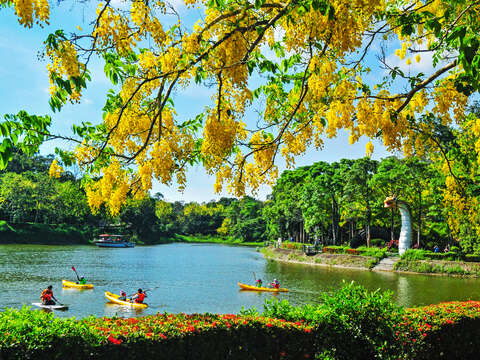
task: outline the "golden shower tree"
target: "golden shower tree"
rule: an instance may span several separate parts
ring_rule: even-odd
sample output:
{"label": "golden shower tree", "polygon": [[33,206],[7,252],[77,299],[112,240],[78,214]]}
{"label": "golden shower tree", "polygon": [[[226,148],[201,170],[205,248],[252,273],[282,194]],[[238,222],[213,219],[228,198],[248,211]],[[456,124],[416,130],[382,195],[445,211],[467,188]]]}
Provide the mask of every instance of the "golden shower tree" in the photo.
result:
{"label": "golden shower tree", "polygon": [[[74,152],[58,151],[58,160],[52,164],[51,175],[58,176],[64,166],[75,162],[99,180],[88,182],[86,189],[91,209],[96,210],[104,203],[115,215],[128,195],[143,196],[151,187],[153,177],[166,185],[176,181],[182,188],[186,183],[186,169],[191,164],[202,163],[208,173],[216,175],[215,190],[220,191],[224,185],[234,195],[241,196],[249,189],[253,191],[261,184],[273,184],[277,177],[276,159],[281,155],[289,165],[310,146],[321,148],[325,137],[335,137],[339,130],[348,130],[351,144],[363,136],[381,140],[387,149],[409,155],[439,152],[452,202],[459,202],[470,209],[461,176],[454,173],[454,163],[440,128],[461,128],[468,99],[479,92],[480,1],[440,0],[185,0],[186,10],[180,13],[167,1],[125,1],[120,7],[111,1],[99,2],[90,27],[70,34],[60,29],[46,39],[52,110],[59,111],[67,101],[79,102],[90,77],[89,62],[92,57],[102,57],[107,75],[116,87],[107,94],[103,116],[96,125],[85,123],[73,125],[73,137],[53,133],[49,116],[35,116],[22,112],[6,116],[0,128],[3,137],[1,162],[7,163],[13,145],[34,151],[46,139],[63,138],[78,143]],[[214,95],[203,112],[188,121],[180,120],[182,109],[175,106],[171,95],[193,85],[215,86]],[[32,27],[49,21],[48,0],[0,0],[6,11],[14,11],[23,26]],[[428,72],[404,71],[398,62],[410,63],[430,61]],[[468,130],[474,135],[480,133],[480,119],[468,121]],[[261,108],[260,114],[252,120],[251,107]],[[365,149],[368,156],[374,149],[370,141]],[[195,15],[199,18],[193,25],[190,19]],[[478,141],[474,146],[478,154],[480,145]]]}

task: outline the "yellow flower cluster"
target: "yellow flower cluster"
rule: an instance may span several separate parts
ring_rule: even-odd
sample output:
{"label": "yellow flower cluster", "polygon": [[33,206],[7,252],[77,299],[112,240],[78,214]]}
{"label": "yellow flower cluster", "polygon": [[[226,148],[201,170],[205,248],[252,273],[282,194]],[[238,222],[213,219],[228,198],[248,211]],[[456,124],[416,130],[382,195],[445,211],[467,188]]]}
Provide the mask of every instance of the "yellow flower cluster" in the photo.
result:
{"label": "yellow flower cluster", "polygon": [[[84,64],[79,62],[77,52],[73,44],[69,40],[65,41],[61,41],[56,48],[51,48],[47,46],[47,55],[51,58],[51,63],[46,65],[49,73],[50,85],[50,94],[54,94],[58,90],[58,86],[54,80],[55,76],[70,80],[73,77],[80,77],[80,71],[84,69]],[[71,101],[79,101],[81,94],[72,86],[72,92],[69,96]]]}
{"label": "yellow flower cluster", "polygon": [[[103,3],[99,3],[97,10],[97,15],[103,14],[98,21],[98,25],[92,33],[92,36],[98,37],[99,46],[107,48],[113,46],[119,54],[125,54],[130,52],[140,38],[140,33],[134,31],[129,25],[128,19],[118,13],[113,8],[108,7],[102,12],[104,5]],[[139,1],[134,1],[132,4],[143,3]]]}
{"label": "yellow flower cluster", "polygon": [[60,178],[64,172],[64,170],[59,164],[57,160],[58,159],[54,159],[51,164],[49,170],[49,176],[52,177],[56,178]]}
{"label": "yellow flower cluster", "polygon": [[[37,19],[37,23],[42,27],[42,23],[47,23],[50,15],[50,10],[48,0],[10,0],[13,4],[15,9],[15,13],[18,18],[19,23],[26,27],[31,28],[34,22],[34,18]],[[0,0],[0,5],[7,4],[8,6],[10,1],[6,0]]]}
{"label": "yellow flower cluster", "polygon": [[94,213],[98,212],[101,205],[105,203],[112,216],[118,215],[130,189],[131,184],[125,170],[122,170],[118,161],[113,161],[110,165],[102,169],[102,178],[96,182],[92,182],[85,187],[88,202],[90,207]]}
{"label": "yellow flower cluster", "polygon": [[468,97],[463,94],[458,92],[455,87],[453,76],[451,76],[443,81],[441,85],[436,87],[434,94],[435,106],[432,111],[438,116],[443,119],[445,125],[452,121],[449,111],[453,111],[454,116],[457,121],[463,118],[467,103]]}

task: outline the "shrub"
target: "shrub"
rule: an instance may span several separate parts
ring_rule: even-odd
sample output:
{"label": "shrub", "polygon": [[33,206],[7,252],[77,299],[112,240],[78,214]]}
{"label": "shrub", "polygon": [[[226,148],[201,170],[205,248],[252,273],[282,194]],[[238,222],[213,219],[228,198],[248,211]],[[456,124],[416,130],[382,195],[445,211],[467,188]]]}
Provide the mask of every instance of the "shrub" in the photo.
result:
{"label": "shrub", "polygon": [[480,326],[480,301],[452,302],[411,309],[400,308],[391,301],[391,292],[369,291],[351,282],[339,290],[322,296],[323,303],[316,305],[292,306],[286,301],[266,300],[262,316],[254,309],[242,311],[242,315],[224,314],[171,314],[167,313],[137,318],[99,318],[91,317],[81,320],[56,318],[51,314],[24,308],[20,310],[5,309],[0,315],[0,359],[107,359],[111,360],[140,359],[231,359],[235,360],[266,359],[302,359],[309,358],[337,360],[364,359],[476,359],[480,350],[480,340],[477,333]]}
{"label": "shrub", "polygon": [[317,305],[307,305],[298,307],[292,306],[285,300],[280,301],[272,300],[266,301],[264,308],[264,316],[284,319],[288,321],[304,321],[316,324],[318,333],[317,344],[317,352],[329,351],[333,359],[365,359],[376,358],[380,354],[384,356],[392,355],[398,351],[398,344],[395,340],[394,329],[393,325],[399,322],[404,310],[394,304],[391,298],[392,292],[369,291],[353,283],[343,285],[341,289],[329,294],[323,294],[323,304]]}
{"label": "shrub", "polygon": [[425,259],[425,255],[426,251],[425,250],[415,249],[408,249],[402,254],[401,259],[406,260],[421,260]]}
{"label": "shrub", "polygon": [[372,256],[378,258],[379,260],[384,258],[387,254],[388,249],[385,247],[386,248],[368,247],[363,246],[356,249],[359,250],[361,255],[366,256]]}
{"label": "shrub", "polygon": [[293,242],[287,241],[285,241],[281,243],[281,248],[287,249],[291,249],[300,250],[302,249],[302,243]]}
{"label": "shrub", "polygon": [[384,239],[374,238],[376,239],[371,239],[370,241],[370,245],[372,246],[383,247],[385,245],[386,241]]}
{"label": "shrub", "polygon": [[335,246],[331,245],[333,246],[327,246],[323,248],[323,252],[330,253],[334,253],[338,254],[345,253],[347,248],[349,247],[339,246]]}
{"label": "shrub", "polygon": [[348,254],[355,255],[360,255],[360,251],[356,249],[346,249],[346,253]]}
{"label": "shrub", "polygon": [[480,262],[480,255],[468,254],[464,256],[464,261],[469,262]]}

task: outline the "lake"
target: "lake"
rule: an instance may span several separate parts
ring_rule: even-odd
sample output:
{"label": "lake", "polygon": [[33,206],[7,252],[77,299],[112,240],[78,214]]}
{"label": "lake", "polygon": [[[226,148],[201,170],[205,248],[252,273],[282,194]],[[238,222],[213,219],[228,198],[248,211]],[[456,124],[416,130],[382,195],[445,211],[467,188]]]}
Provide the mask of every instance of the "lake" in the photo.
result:
{"label": "lake", "polygon": [[[282,263],[266,260],[255,248],[210,244],[175,243],[166,245],[146,246],[125,249],[99,248],[92,246],[0,245],[0,299],[3,307],[21,307],[38,301],[42,290],[51,283],[56,299],[71,306],[68,311],[54,313],[59,316],[73,316],[80,318],[90,315],[101,316],[139,316],[164,312],[206,313],[237,313],[244,307],[261,309],[266,298],[286,299],[293,304],[320,303],[320,293],[341,287],[343,281],[354,281],[372,290],[393,290],[396,303],[405,306],[427,305],[444,301],[480,299],[479,279],[351,270]],[[135,310],[108,303],[103,291],[119,292],[123,290],[132,295],[139,288],[148,289],[146,302],[150,305],[146,310]],[[237,282],[254,284],[254,277],[263,279],[264,284],[278,277],[281,287],[289,288],[291,292],[278,294],[240,291]],[[76,280],[72,267],[90,283],[95,285],[94,290],[62,289],[61,279]]]}

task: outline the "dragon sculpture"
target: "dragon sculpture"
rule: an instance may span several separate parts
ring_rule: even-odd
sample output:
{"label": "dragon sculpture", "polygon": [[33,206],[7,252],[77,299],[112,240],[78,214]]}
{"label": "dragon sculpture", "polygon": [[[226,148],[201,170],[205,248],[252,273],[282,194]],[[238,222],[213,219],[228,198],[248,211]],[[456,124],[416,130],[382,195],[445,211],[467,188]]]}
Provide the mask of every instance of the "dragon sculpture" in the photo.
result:
{"label": "dragon sculpture", "polygon": [[401,229],[399,239],[399,254],[402,255],[405,251],[411,247],[412,228],[410,211],[408,206],[406,202],[399,200],[395,196],[390,196],[385,199],[384,203],[384,207],[388,208],[399,209],[401,216]]}

